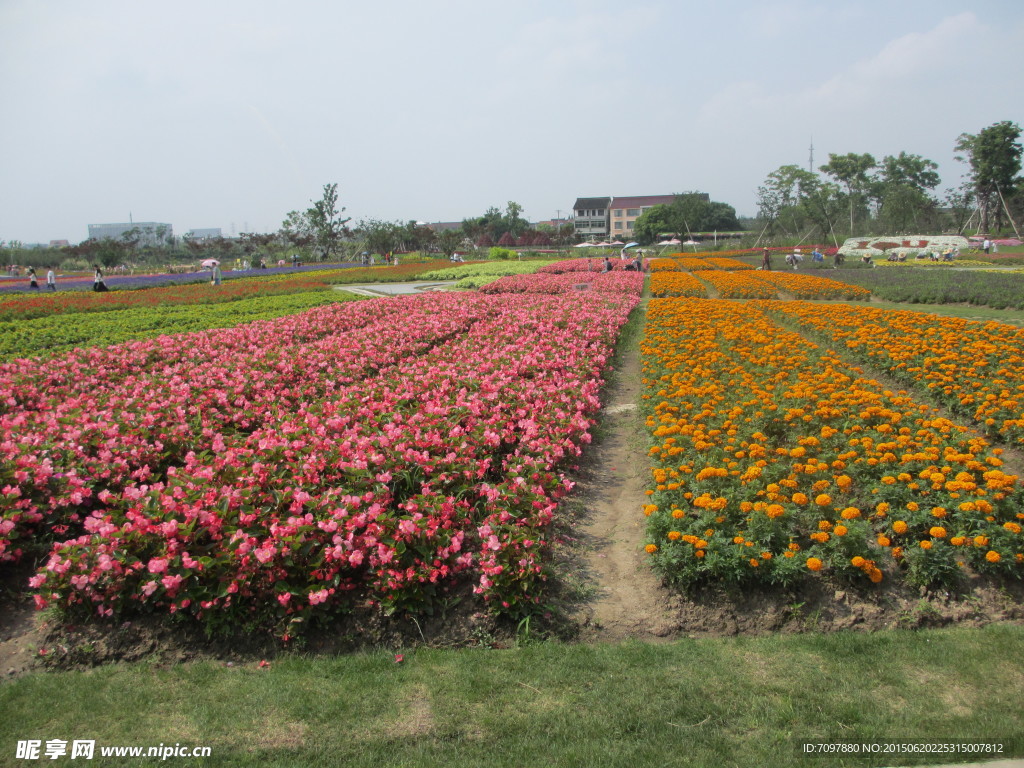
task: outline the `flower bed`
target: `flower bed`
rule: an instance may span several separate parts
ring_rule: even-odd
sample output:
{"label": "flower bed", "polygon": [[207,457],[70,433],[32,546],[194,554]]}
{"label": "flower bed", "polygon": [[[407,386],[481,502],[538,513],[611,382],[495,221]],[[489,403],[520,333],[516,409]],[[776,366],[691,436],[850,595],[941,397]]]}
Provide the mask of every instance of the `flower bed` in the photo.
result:
{"label": "flower bed", "polygon": [[556,274],[540,272],[532,275],[521,275],[505,277],[481,287],[481,292],[489,294],[510,293],[530,293],[554,295],[574,291],[589,290],[598,292],[623,293],[639,296],[642,291],[644,278],[643,273],[628,271],[614,271],[606,273],[591,273],[569,272]]}
{"label": "flower bed", "polygon": [[751,272],[729,272],[714,270],[706,270],[701,272],[701,279],[710,284],[718,291],[719,297],[724,299],[769,298],[776,298],[776,288],[771,284],[761,280]]}
{"label": "flower bed", "polygon": [[126,616],[139,611],[190,615],[210,628],[267,627],[288,635],[359,600],[424,611],[449,588],[468,579],[496,611],[518,614],[534,609],[554,502],[568,485],[556,470],[587,441],[602,376],[619,330],[638,299],[589,293],[552,297],[437,295],[352,303],[225,331],[181,336],[75,353],[59,360],[0,367],[8,396],[1,419],[5,481],[0,558],[13,559],[27,546],[47,537],[57,541],[45,565],[32,580],[38,605],[58,605],[70,615]]}
{"label": "flower bed", "polygon": [[800,335],[771,322],[761,305],[690,299],[655,299],[649,304],[647,333],[642,345],[647,423],[653,439],[647,550],[666,579],[684,585],[705,581],[790,583],[823,569],[849,579],[875,582],[898,574],[917,585],[950,584],[964,567],[1021,578],[1024,573],[1024,495],[1017,477],[1001,471],[1000,451],[911,397],[890,391]]}
{"label": "flower bed", "polygon": [[82,346],[102,346],[163,335],[226,327],[303,311],[317,306],[362,298],[346,292],[334,290],[270,295],[211,304],[190,304],[124,308],[114,312],[97,312],[50,315],[23,321],[0,322],[0,361],[41,354],[52,356]]}
{"label": "flower bed", "polygon": [[869,307],[819,306],[785,302],[776,308],[827,343],[842,345],[853,353],[872,362],[907,384],[922,389],[954,412],[970,419],[991,438],[1024,446],[1024,329],[994,322],[980,322],[908,311],[881,310]]}
{"label": "flower bed", "polygon": [[798,299],[843,299],[866,300],[870,298],[871,292],[863,287],[830,279],[796,272],[786,272],[758,271],[757,277],[774,285]]}
{"label": "flower bed", "polygon": [[704,284],[688,272],[657,272],[651,274],[651,292],[653,296],[660,297],[706,297],[706,290]]}

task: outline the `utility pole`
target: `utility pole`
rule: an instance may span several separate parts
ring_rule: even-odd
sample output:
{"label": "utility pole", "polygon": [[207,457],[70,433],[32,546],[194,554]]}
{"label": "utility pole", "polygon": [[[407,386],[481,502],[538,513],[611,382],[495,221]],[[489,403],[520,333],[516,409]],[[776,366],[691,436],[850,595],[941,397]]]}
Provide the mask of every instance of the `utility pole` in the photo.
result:
{"label": "utility pole", "polygon": [[813,161],[814,154],[813,137],[812,135],[809,153],[809,165],[808,170],[813,173],[814,171],[814,159]]}

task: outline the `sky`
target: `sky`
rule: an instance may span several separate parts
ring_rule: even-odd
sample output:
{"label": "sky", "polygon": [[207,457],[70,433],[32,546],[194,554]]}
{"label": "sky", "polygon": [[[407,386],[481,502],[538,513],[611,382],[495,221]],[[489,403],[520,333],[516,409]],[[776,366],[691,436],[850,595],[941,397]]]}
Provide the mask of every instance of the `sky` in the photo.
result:
{"label": "sky", "polygon": [[179,236],[191,228],[220,227],[224,233],[277,231],[289,211],[306,209],[333,182],[346,215],[358,219],[457,221],[516,200],[533,222],[567,215],[577,197],[706,192],[745,215],[756,215],[756,188],[781,164],[808,166],[813,141],[815,168],[827,162],[829,153],[919,154],[938,163],[942,189],[958,185],[966,168],[953,158],[956,138],[1006,119],[1024,125],[1024,4],[1017,0],[811,0],[694,2],[690,0],[391,0],[375,3],[340,0],[177,0],[167,3],[109,0],[0,0],[0,241],[84,240],[89,223],[170,222]]}

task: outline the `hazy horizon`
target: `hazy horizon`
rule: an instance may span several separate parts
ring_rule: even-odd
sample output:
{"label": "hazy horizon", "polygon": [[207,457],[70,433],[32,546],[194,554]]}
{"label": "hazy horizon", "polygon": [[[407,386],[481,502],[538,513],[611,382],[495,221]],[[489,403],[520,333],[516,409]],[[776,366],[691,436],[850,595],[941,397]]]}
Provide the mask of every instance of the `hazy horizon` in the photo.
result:
{"label": "hazy horizon", "polygon": [[458,0],[418,3],[401,0],[376,6],[303,0],[285,5],[261,0],[151,6],[118,0],[92,2],[4,0],[0,3],[0,99],[7,117],[0,126],[0,241],[84,240],[88,225],[133,220],[171,223],[177,236],[195,228],[266,232],[278,230],[288,211],[307,208],[334,181],[347,217],[454,222],[516,200],[533,222],[566,214],[577,197],[667,194],[699,189],[748,217],[756,214],[756,190],[768,173],[787,163],[808,167],[811,141],[816,169],[833,153],[918,154],[938,162],[942,191],[959,183],[965,167],[953,159],[956,138],[1005,119],[1024,124],[1019,81],[1024,34],[1024,5],[1007,0],[810,3],[727,0],[710,7],[653,0],[626,5],[594,0],[504,3]]}

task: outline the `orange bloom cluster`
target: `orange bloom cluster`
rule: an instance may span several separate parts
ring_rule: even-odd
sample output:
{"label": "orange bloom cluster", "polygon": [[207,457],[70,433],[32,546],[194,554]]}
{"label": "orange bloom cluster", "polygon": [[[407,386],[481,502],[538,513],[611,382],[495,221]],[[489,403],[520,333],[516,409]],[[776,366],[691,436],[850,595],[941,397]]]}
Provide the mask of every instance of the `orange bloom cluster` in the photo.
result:
{"label": "orange bloom cluster", "polygon": [[702,271],[701,278],[712,285],[718,291],[720,298],[733,299],[744,299],[757,298],[772,299],[776,298],[776,287],[760,279],[751,272]]}
{"label": "orange bloom cluster", "polygon": [[971,419],[989,437],[1024,445],[1024,329],[995,322],[980,322],[910,311],[889,311],[867,307],[817,306],[794,302],[778,305],[778,309],[798,319],[803,326],[829,343],[843,344],[855,354],[867,358],[907,384],[926,390],[955,413]]}
{"label": "orange bloom cluster", "polygon": [[[1016,476],[1003,473],[998,449],[904,393],[893,393],[830,351],[773,322],[767,311],[776,302],[735,303],[713,299],[651,299],[642,350],[645,413],[652,440],[648,536],[659,547],[653,561],[669,580],[683,585],[700,580],[754,579],[781,584],[819,568],[880,581],[884,571],[903,572],[915,583],[942,583],[963,563],[976,569],[1024,576],[1024,539],[1021,534],[1024,492]],[[686,534],[707,542],[700,557],[684,546]]]}
{"label": "orange bloom cluster", "polygon": [[685,256],[673,259],[682,270],[697,271],[713,270],[734,271],[755,270],[753,265],[733,259],[713,257],[695,258]]}
{"label": "orange bloom cluster", "polygon": [[692,297],[703,297],[707,294],[703,283],[688,272],[655,272],[651,274],[650,287],[652,295],[659,297],[671,296]]}
{"label": "orange bloom cluster", "polygon": [[665,258],[654,258],[649,260],[648,265],[649,271],[653,274],[661,272],[673,272],[678,270],[679,268],[677,261],[673,259]]}
{"label": "orange bloom cluster", "polygon": [[844,283],[827,278],[796,272],[782,272],[762,271],[757,274],[759,279],[766,280],[797,299],[849,299],[866,300],[870,298],[870,291],[860,286]]}

